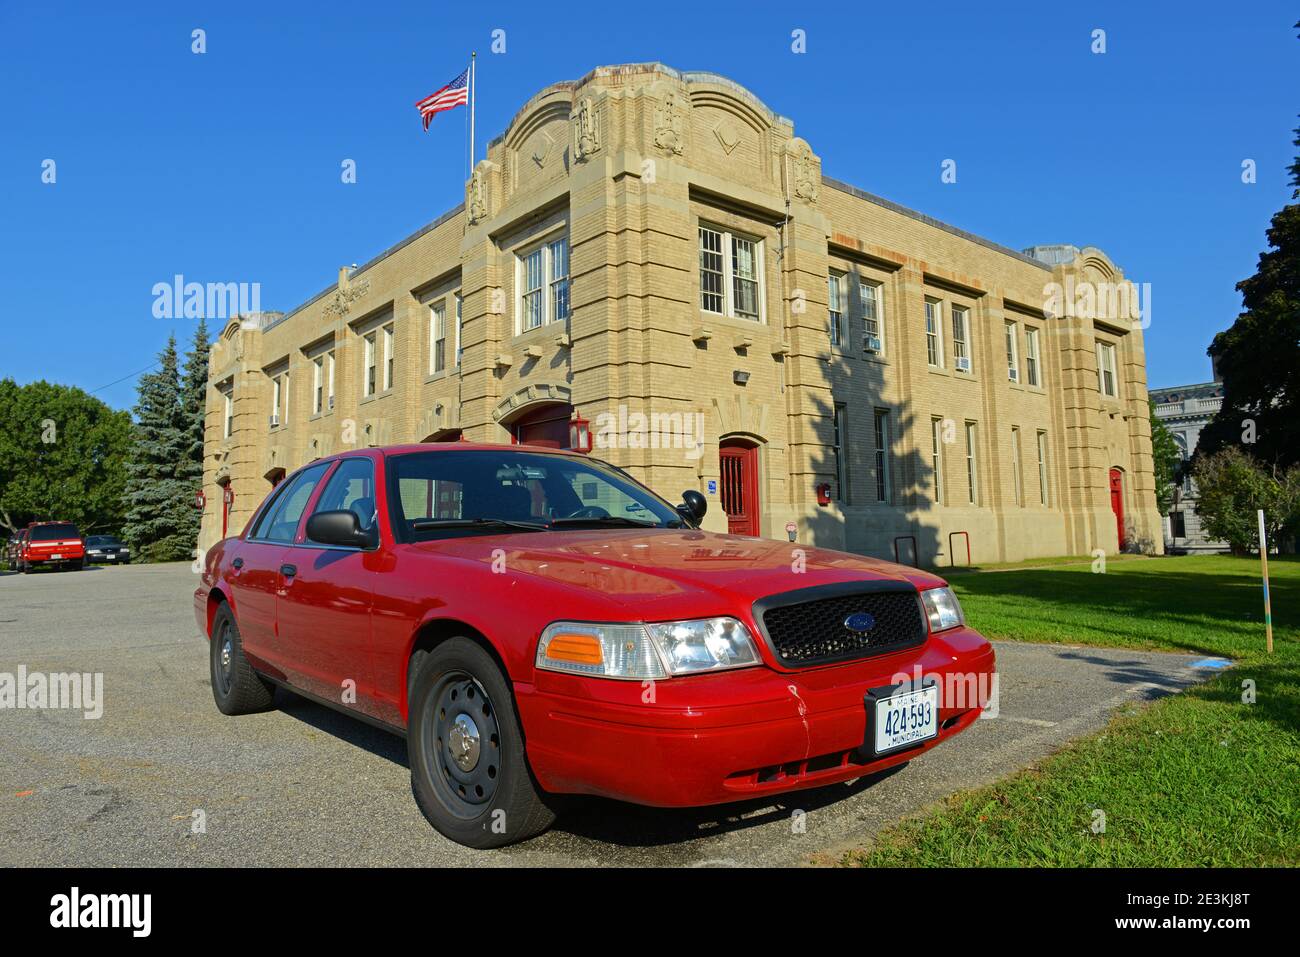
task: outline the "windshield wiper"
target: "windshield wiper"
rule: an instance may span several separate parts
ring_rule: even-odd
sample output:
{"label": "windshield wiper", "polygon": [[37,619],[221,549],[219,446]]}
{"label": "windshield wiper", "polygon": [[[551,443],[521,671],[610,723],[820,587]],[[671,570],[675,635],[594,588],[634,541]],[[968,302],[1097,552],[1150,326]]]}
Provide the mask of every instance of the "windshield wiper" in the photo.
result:
{"label": "windshield wiper", "polygon": [[651,528],[656,527],[663,527],[658,522],[635,519],[621,516],[612,516],[596,517],[564,517],[553,519],[550,527],[585,525],[608,525],[622,527]]}
{"label": "windshield wiper", "polygon": [[529,531],[541,531],[547,528],[545,524],[480,517],[464,519],[425,519],[415,521],[412,526],[414,531],[425,531],[443,529],[470,528],[506,528]]}

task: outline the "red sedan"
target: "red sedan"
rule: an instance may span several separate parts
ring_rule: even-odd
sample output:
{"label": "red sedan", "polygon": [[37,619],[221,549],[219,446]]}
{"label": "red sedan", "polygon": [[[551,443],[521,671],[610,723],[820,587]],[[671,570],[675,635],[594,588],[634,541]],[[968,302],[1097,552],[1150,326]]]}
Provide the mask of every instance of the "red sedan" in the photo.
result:
{"label": "red sedan", "polygon": [[317,460],[281,482],[239,535],[208,551],[194,602],[198,624],[210,639],[211,683],[218,709],[232,715],[270,708],[278,685],[406,737],[415,795],[428,820],[443,834],[466,845],[491,848],[531,837],[554,821],[555,794],[586,793],[663,807],[726,802],[855,779],[907,761],[976,721],[992,688],[994,653],[987,641],[968,626],[944,580],[922,571],[845,553],[699,530],[707,501],[692,490],[674,507],[618,469],[584,455],[530,448],[457,443],[360,450]]}

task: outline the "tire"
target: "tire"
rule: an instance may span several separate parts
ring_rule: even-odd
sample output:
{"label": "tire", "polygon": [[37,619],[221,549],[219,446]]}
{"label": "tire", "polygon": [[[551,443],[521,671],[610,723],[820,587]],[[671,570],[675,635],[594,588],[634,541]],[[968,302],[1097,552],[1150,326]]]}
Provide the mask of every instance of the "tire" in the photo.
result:
{"label": "tire", "polygon": [[214,617],[210,642],[210,676],[214,699],[219,711],[232,716],[269,710],[274,700],[274,687],[254,671],[242,653],[242,643],[236,622],[229,606],[223,603]]}
{"label": "tire", "polygon": [[477,643],[462,636],[444,641],[428,654],[415,656],[411,666],[419,670],[412,679],[407,738],[413,793],[422,812],[435,829],[458,844],[480,849],[496,848],[528,839],[549,827],[556,817],[546,795],[535,782],[527,762],[523,739],[510,686],[494,659]]}
{"label": "tire", "polygon": [[18,568],[21,573],[25,575],[30,573],[31,569],[29,563],[25,562],[20,562]]}

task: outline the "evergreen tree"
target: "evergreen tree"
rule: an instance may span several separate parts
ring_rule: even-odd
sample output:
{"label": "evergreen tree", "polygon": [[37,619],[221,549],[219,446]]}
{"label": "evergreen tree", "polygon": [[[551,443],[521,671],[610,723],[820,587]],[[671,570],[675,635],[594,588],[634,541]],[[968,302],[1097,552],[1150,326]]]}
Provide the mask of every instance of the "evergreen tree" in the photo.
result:
{"label": "evergreen tree", "polygon": [[[180,401],[186,441],[183,457],[179,464],[177,476],[189,489],[188,496],[191,501],[202,486],[209,348],[208,332],[205,320],[200,318],[191,349],[186,355],[180,386]],[[200,529],[201,514],[197,508],[191,507],[186,513],[187,521],[184,527],[192,548],[197,541]]]}
{"label": "evergreen tree", "polygon": [[159,370],[142,376],[138,385],[138,401],[134,411],[135,423],[125,496],[128,515],[123,535],[145,561],[179,560],[191,557],[195,537],[189,532],[193,522],[193,489],[182,475],[191,443],[182,408],[175,337],[171,336],[159,357]]}

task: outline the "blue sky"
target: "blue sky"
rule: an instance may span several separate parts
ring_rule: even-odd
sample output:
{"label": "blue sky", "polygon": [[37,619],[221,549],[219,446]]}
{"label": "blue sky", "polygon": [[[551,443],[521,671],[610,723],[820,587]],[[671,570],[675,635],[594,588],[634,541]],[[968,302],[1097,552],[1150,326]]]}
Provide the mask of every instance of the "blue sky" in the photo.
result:
{"label": "blue sky", "polygon": [[[364,261],[461,201],[465,173],[465,110],[440,115],[424,135],[413,102],[453,78],[479,50],[478,151],[540,87],[604,64],[652,60],[729,75],[787,117],[824,159],[824,173],[1017,249],[1038,242],[1100,246],[1135,280],[1153,284],[1153,323],[1146,336],[1152,387],[1208,379],[1207,343],[1238,314],[1237,280],[1252,274],[1270,216],[1290,199],[1286,176],[1300,103],[1294,4],[1263,2],[1200,10],[1183,4],[818,5],[792,16],[789,4],[588,4],[581,24],[556,15],[565,5],[285,3],[119,3],[0,5],[0,279],[4,287],[0,375],[76,384],[123,408],[134,404],[134,381],[172,332],[188,342],[194,321],[154,319],[152,286],[179,274],[198,282],[259,282],[263,309],[289,309],[331,283],[340,264]],[[957,183],[940,182],[941,162],[957,160]],[[1242,160],[1256,161],[1258,183],[1241,183]],[[806,30],[807,53],[790,52],[794,29]],[[190,52],[195,28],[206,30],[207,53]],[[1091,53],[1091,32],[1105,29],[1107,52]],[[491,53],[491,32],[505,30],[506,53]],[[356,161],[357,183],[340,182],[345,159]],[[40,181],[46,158],[57,162],[54,185]]]}

